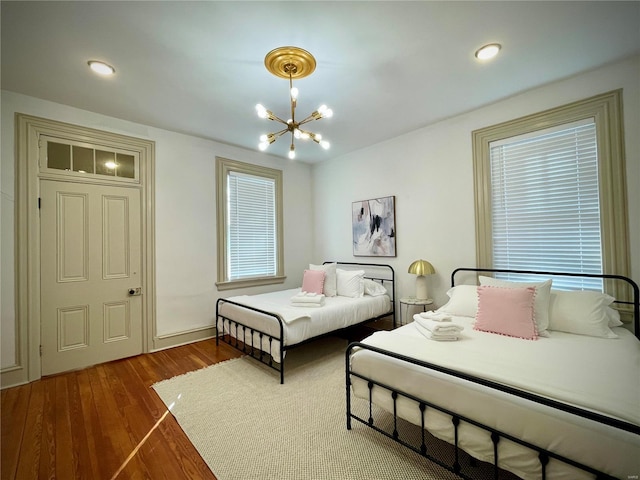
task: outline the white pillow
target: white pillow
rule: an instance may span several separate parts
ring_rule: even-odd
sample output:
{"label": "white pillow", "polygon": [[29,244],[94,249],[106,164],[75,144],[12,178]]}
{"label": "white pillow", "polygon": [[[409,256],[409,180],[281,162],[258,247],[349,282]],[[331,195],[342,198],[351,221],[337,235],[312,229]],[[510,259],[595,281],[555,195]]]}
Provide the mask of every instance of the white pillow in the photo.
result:
{"label": "white pillow", "polygon": [[606,294],[592,291],[555,291],[551,291],[550,315],[550,322],[549,329],[558,331],[605,338],[619,338],[616,334],[609,329],[610,316],[607,311],[614,298]]}
{"label": "white pillow", "polygon": [[332,297],[337,295],[337,275],[336,277],[337,263],[330,263],[328,264],[320,265],[316,265],[310,264],[309,267],[310,270],[323,270],[325,273],[325,278],[323,288],[323,292],[326,297]]}
{"label": "white pillow", "polygon": [[458,285],[448,290],[447,295],[451,298],[446,304],[438,309],[437,312],[446,313],[450,315],[470,317],[475,318],[477,313],[478,303],[478,299],[477,286],[473,285]]}
{"label": "white pillow", "polygon": [[364,270],[348,270],[337,269],[337,295],[342,296],[355,298],[364,296]]}
{"label": "white pillow", "polygon": [[534,316],[537,327],[538,335],[544,337],[548,336],[547,330],[549,327],[549,314],[550,294],[552,282],[551,279],[541,282],[515,282],[502,280],[484,276],[479,276],[479,281],[481,286],[495,286],[512,288],[535,287],[536,291],[534,303]]}
{"label": "white pillow", "polygon": [[379,296],[387,294],[387,290],[382,284],[371,279],[363,278],[364,290],[364,294],[372,296]]}
{"label": "white pillow", "polygon": [[607,316],[608,320],[608,324],[609,328],[621,326],[624,324],[621,320],[619,311],[609,306],[605,308],[605,312]]}

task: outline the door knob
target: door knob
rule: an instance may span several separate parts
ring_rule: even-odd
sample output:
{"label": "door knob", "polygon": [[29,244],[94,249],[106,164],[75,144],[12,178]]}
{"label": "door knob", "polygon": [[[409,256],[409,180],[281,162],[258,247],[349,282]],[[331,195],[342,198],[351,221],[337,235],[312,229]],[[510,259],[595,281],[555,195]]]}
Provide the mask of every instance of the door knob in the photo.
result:
{"label": "door knob", "polygon": [[137,296],[141,295],[141,287],[136,287],[132,288],[129,288],[128,290],[128,294],[131,296]]}

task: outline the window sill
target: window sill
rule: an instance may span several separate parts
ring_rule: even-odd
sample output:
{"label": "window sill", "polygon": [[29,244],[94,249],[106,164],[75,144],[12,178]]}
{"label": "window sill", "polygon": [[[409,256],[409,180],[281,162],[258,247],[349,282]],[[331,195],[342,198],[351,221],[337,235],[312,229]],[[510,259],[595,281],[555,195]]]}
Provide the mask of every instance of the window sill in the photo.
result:
{"label": "window sill", "polygon": [[259,286],[275,284],[282,284],[286,280],[286,276],[277,276],[273,277],[264,277],[241,280],[230,281],[216,282],[216,284],[218,291],[229,290],[233,289]]}

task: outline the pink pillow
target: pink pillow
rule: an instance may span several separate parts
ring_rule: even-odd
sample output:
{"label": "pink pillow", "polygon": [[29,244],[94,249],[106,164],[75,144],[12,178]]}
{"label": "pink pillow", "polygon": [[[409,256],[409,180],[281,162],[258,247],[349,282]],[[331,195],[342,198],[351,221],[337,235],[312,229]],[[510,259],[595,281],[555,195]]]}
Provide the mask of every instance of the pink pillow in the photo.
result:
{"label": "pink pillow", "polygon": [[325,277],[325,272],[322,270],[310,270],[304,270],[302,285],[301,291],[310,293],[323,294],[323,289]]}
{"label": "pink pillow", "polygon": [[479,286],[477,290],[478,296],[478,309],[474,329],[487,332],[526,339],[537,340],[538,334],[534,317],[534,300],[536,291],[534,287],[514,288],[487,286]]}

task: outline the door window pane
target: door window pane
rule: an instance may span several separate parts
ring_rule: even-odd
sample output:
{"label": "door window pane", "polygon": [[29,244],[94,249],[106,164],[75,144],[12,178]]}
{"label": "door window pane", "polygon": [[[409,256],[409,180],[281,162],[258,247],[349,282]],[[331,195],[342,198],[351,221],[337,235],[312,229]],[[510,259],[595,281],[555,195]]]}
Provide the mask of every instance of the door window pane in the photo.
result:
{"label": "door window pane", "polygon": [[94,172],[93,149],[77,146],[72,146],[73,158],[73,170],[82,173],[89,173],[93,174]]}
{"label": "door window pane", "polygon": [[49,168],[63,170],[70,170],[71,166],[71,160],[70,145],[51,142],[47,142],[47,167]]}
{"label": "door window pane", "polygon": [[96,158],[96,173],[102,175],[115,176],[116,165],[114,152],[108,152],[100,150],[95,150]]}
{"label": "door window pane", "polygon": [[119,153],[116,154],[117,172],[117,176],[127,178],[135,178],[135,159],[133,155],[130,155]]}

